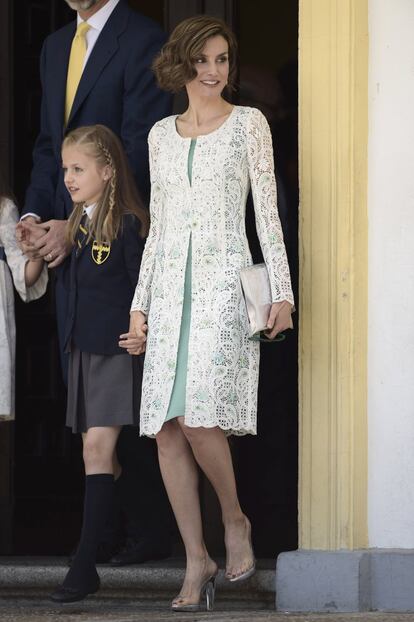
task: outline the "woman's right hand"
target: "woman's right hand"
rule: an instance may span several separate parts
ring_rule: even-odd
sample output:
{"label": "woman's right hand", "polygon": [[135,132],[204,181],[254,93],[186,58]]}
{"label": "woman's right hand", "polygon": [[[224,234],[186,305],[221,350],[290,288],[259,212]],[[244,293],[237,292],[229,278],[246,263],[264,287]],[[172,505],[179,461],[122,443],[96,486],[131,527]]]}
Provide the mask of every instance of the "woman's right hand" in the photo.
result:
{"label": "woman's right hand", "polygon": [[126,349],[129,354],[134,355],[145,353],[148,326],[146,316],[140,311],[130,311],[130,319],[129,332],[120,336],[119,346]]}

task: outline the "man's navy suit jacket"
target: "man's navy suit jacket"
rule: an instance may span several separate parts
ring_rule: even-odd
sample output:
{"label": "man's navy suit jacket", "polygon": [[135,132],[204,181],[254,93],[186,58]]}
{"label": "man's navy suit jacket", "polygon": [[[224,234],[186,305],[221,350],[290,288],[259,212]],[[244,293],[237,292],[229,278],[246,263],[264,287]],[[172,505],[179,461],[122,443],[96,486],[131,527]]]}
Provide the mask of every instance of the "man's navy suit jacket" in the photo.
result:
{"label": "man's navy suit jacket", "polygon": [[30,185],[28,189],[23,213],[32,212],[40,216],[43,222],[52,218],[65,219],[71,213],[72,205],[69,194],[64,186],[61,165],[61,146],[65,134],[75,128],[99,123],[108,126],[121,138],[142,196],[147,199],[149,187],[147,138],[149,130],[156,121],[171,113],[171,97],[157,88],[151,67],[151,63],[165,41],[165,35],[156,23],[130,9],[125,0],[121,0],[110,16],[96,42],[82,75],[66,129],[64,125],[64,113],[67,71],[72,41],[76,31],[76,20],[47,37],[42,48],[41,59],[42,102],[41,107],[41,127],[33,152],[33,166]]}

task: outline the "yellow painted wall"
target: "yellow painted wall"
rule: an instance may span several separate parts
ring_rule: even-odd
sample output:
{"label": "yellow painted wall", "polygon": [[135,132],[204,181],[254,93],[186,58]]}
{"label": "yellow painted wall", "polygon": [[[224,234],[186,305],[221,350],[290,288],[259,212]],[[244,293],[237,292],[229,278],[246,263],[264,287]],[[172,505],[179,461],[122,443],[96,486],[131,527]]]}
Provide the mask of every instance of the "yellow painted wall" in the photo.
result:
{"label": "yellow painted wall", "polygon": [[367,121],[368,0],[301,0],[299,19],[300,215],[300,428],[299,535],[300,549],[349,549],[365,547],[367,543],[367,387],[366,371],[367,351]]}

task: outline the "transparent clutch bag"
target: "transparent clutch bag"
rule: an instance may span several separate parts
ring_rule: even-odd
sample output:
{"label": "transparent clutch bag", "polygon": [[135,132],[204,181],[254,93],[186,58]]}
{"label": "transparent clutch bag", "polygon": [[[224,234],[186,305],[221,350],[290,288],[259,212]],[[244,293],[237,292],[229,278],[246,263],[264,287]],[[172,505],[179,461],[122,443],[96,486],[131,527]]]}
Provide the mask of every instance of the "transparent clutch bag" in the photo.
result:
{"label": "transparent clutch bag", "polygon": [[242,289],[245,301],[249,325],[249,339],[266,342],[281,341],[286,338],[284,334],[280,333],[272,340],[268,339],[263,332],[267,327],[267,323],[272,305],[271,288],[267,268],[265,263],[260,263],[241,269],[240,274]]}

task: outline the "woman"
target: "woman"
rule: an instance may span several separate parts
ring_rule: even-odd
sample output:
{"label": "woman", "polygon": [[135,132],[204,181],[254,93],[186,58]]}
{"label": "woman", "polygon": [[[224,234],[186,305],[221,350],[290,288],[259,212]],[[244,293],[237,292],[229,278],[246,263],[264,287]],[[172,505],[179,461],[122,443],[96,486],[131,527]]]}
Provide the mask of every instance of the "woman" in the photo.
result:
{"label": "woman", "polygon": [[190,104],[184,114],[165,118],[152,128],[149,138],[152,188],[151,203],[151,226],[143,257],[139,280],[132,305],[130,330],[142,340],[142,345],[129,353],[146,351],[141,410],[141,433],[156,436],[161,471],[185,546],[187,559],[185,579],[181,591],[172,604],[173,610],[194,610],[199,608],[201,594],[206,591],[208,608],[212,608],[217,565],[209,556],[203,540],[198,491],[198,464],[213,485],[220,501],[225,532],[226,576],[230,581],[239,581],[253,575],[255,564],[250,535],[250,524],[239,505],[227,434],[255,434],[259,361],[259,345],[248,339],[247,317],[240,284],[240,270],[252,262],[245,231],[245,206],[250,184],[253,192],[258,232],[271,283],[273,302],[268,323],[268,335],[271,339],[290,326],[293,301],[289,271],[277,209],[271,135],[265,117],[256,109],[231,105],[221,96],[225,87],[233,83],[235,72],[236,43],[232,33],[222,21],[208,16],[189,18],[177,26],[155,62],[154,67],[160,87],[176,93],[185,86]]}

